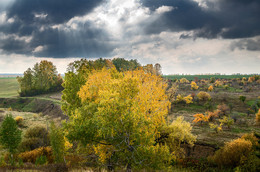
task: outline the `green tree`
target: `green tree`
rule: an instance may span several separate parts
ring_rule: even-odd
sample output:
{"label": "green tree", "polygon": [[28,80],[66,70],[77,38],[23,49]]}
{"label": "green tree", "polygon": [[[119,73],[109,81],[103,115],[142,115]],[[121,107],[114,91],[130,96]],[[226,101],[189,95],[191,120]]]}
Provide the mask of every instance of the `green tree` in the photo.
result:
{"label": "green tree", "polygon": [[54,157],[56,163],[62,163],[64,162],[65,148],[65,142],[64,135],[62,129],[57,127],[54,123],[55,122],[52,122],[50,128],[50,140],[53,153]]}
{"label": "green tree", "polygon": [[241,96],[243,95],[239,96],[239,100],[243,102],[244,103],[246,99],[246,96]]}
{"label": "green tree", "polygon": [[183,148],[181,148],[181,143],[185,142],[191,145],[193,145],[196,139],[196,135],[195,137],[191,132],[192,128],[190,123],[186,122],[183,117],[177,117],[177,119],[173,121],[170,125],[167,125],[163,126],[160,130],[160,136],[156,141],[159,143],[163,144],[167,144],[169,147],[171,152],[174,154],[175,158],[183,158],[185,153]]}
{"label": "green tree", "polygon": [[[95,71],[88,75],[87,81],[80,89],[78,95],[81,101],[81,107],[75,109],[74,113],[70,117],[70,122],[64,125],[68,133],[67,137],[72,141],[79,141],[83,145],[92,145],[96,155],[99,157],[99,161],[104,165],[127,167],[128,170],[145,168],[160,169],[167,167],[173,158],[173,154],[167,144],[161,144],[155,140],[160,136],[159,129],[166,125],[166,118],[170,104],[165,92],[167,85],[160,76],[150,74],[141,70],[122,72],[118,72],[115,68],[107,69],[104,68],[100,71]],[[183,138],[177,142],[177,135],[171,138],[179,144]]]}
{"label": "green tree", "polygon": [[53,63],[46,60],[44,60],[39,63],[36,63],[33,68],[33,69],[28,68],[24,73],[24,77],[17,77],[20,87],[20,96],[30,96],[45,93],[47,92],[58,91],[62,89],[61,85],[63,81],[62,77],[61,76],[57,74],[57,70]]}
{"label": "green tree", "polygon": [[11,162],[13,162],[13,155],[15,152],[17,148],[21,141],[22,137],[21,138],[22,131],[18,129],[18,127],[15,120],[14,119],[11,114],[7,114],[4,119],[4,120],[1,125],[0,130],[0,141],[1,145],[9,151],[11,155]]}
{"label": "green tree", "polygon": [[71,63],[69,65],[67,69],[67,73],[65,73],[65,79],[63,84],[62,85],[64,89],[62,92],[63,93],[62,98],[62,110],[69,116],[73,114],[75,110],[76,109],[82,106],[81,101],[77,93],[80,89],[86,82],[89,74],[93,71],[102,69],[103,67],[110,68],[113,66],[112,62],[109,60],[103,59],[101,58],[94,61],[89,60],[85,59],[78,60]]}
{"label": "green tree", "polygon": [[17,79],[20,84],[20,90],[23,92],[28,92],[33,89],[34,89],[34,85],[32,84],[34,84],[33,71],[32,72],[31,68],[28,68],[24,73],[24,77],[17,77]]}
{"label": "green tree", "polygon": [[34,74],[36,78],[37,82],[35,82],[36,86],[37,89],[47,91],[45,90],[49,90],[55,85],[57,78],[57,70],[55,66],[54,66],[52,62],[45,60],[44,60],[39,63],[39,64],[37,63],[35,64],[34,69]]}
{"label": "green tree", "polygon": [[136,58],[134,61],[133,59],[129,60],[129,61],[123,58],[114,58],[112,61],[112,62],[118,71],[125,71],[134,70],[141,66],[137,61]]}

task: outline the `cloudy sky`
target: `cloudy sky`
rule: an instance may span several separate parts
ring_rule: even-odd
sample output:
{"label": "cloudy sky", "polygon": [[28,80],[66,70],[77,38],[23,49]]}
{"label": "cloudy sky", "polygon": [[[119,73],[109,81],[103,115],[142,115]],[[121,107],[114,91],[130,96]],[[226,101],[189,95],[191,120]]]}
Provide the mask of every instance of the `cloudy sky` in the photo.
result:
{"label": "cloudy sky", "polygon": [[60,73],[64,73],[68,63],[80,58],[87,58],[92,59],[101,57],[106,58],[122,57],[128,59],[136,59],[143,64],[152,63],[160,63],[164,74],[187,73],[193,74],[206,73],[260,73],[260,0],[255,0],[0,0],[0,73],[21,73],[41,60],[48,59],[56,65]]}

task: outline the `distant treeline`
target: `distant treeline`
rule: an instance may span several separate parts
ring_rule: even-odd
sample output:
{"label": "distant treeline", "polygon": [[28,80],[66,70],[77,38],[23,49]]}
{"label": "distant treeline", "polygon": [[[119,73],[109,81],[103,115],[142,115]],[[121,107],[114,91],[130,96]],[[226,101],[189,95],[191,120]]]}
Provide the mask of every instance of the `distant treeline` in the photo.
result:
{"label": "distant treeline", "polygon": [[194,80],[195,76],[196,77],[199,79],[209,79],[213,77],[216,79],[231,79],[238,78],[242,79],[243,77],[248,78],[253,76],[256,74],[245,75],[241,75],[235,74],[237,75],[163,75],[164,78],[171,79],[171,80],[185,78],[189,80]]}
{"label": "distant treeline", "polygon": [[[157,63],[156,65],[148,64],[143,66],[135,59],[127,60],[123,58],[106,59],[98,58],[100,59],[93,60],[83,59],[77,60],[69,64],[67,70],[64,77],[65,81],[63,84],[63,79],[60,74],[57,74],[57,70],[55,66],[51,62],[44,60],[34,65],[33,69],[29,68],[24,72],[23,77],[17,77],[20,87],[20,93],[19,91],[20,96],[31,96],[53,92],[58,91],[65,89],[63,92],[73,92],[72,90],[80,91],[79,89],[86,81],[88,74],[95,70],[100,70],[105,67],[106,68],[114,68],[119,72],[135,70],[141,68],[147,73],[151,73],[157,75],[161,75],[161,65]],[[68,83],[73,84],[68,86]],[[75,101],[75,99],[72,100]]]}

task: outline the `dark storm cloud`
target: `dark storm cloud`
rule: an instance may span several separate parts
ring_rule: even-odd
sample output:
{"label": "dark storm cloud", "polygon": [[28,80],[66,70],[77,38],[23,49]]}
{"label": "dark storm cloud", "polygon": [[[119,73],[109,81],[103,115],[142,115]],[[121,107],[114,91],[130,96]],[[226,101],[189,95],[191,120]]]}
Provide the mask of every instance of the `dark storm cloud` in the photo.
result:
{"label": "dark storm cloud", "polygon": [[31,46],[37,47],[38,46],[44,46],[44,50],[41,52],[37,52],[33,55],[40,57],[54,57],[58,58],[67,57],[103,57],[109,55],[113,51],[114,47],[106,33],[102,30],[97,28],[93,28],[90,23],[85,23],[80,26],[77,30],[61,30],[49,28],[43,31],[34,33],[33,38],[31,42]]}
{"label": "dark storm cloud", "polygon": [[[4,53],[8,54],[15,53],[20,54],[33,55],[37,57],[52,57],[56,58],[71,57],[103,57],[109,55],[113,50],[115,48],[108,37],[106,32],[101,29],[93,27],[91,23],[87,22],[78,26],[78,28],[73,30],[66,30],[48,27],[41,31],[36,29],[31,36],[32,38],[28,43],[23,40],[17,40],[12,36],[1,40],[0,49],[3,49]],[[34,51],[38,46],[44,48],[40,51]]]}
{"label": "dark storm cloud", "polygon": [[9,18],[12,17],[16,17],[20,20],[21,20],[25,23],[30,24],[34,22],[35,22],[35,14],[47,14],[45,22],[52,24],[52,23],[57,24],[63,23],[67,21],[75,16],[81,16],[89,12],[95,7],[100,4],[103,0],[16,0],[14,4],[9,9],[7,14]]}
{"label": "dark storm cloud", "polygon": [[0,39],[0,49],[1,49],[5,52],[3,53],[10,54],[14,53],[19,54],[25,54],[30,55],[32,52],[32,48],[24,41],[26,40],[21,40],[17,39],[13,36],[11,36],[9,37],[4,39]]}
{"label": "dark storm cloud", "polygon": [[243,39],[232,43],[231,48],[233,50],[237,48],[241,50],[257,51],[260,51],[260,38],[256,39]]}
{"label": "dark storm cloud", "polygon": [[[0,32],[4,35],[4,39],[1,39],[0,48],[7,54],[15,53],[19,54],[32,55],[39,57],[52,57],[56,58],[65,57],[101,57],[110,54],[114,49],[113,44],[109,43],[109,37],[105,30],[95,27],[95,23],[87,22],[81,22],[75,21],[74,24],[78,25],[73,30],[70,26],[66,26],[65,23],[74,17],[78,16],[82,16],[92,11],[94,8],[106,0],[16,0],[10,7],[6,9],[6,16],[9,21],[0,25]],[[21,39],[16,38],[25,37],[31,37],[31,40],[26,42]],[[60,25],[60,29],[52,27],[56,25]]]}
{"label": "dark storm cloud", "polygon": [[7,33],[14,33],[20,36],[30,35],[34,31],[38,29],[44,25],[50,25],[61,24],[67,21],[76,16],[81,16],[91,11],[95,7],[105,0],[16,0],[7,10],[7,19],[11,19],[15,20],[11,23],[7,23],[4,25],[0,26],[0,31]]}
{"label": "dark storm cloud", "polygon": [[157,20],[151,23],[146,28],[146,33],[159,33],[166,30],[175,31],[194,31],[195,34],[194,37],[214,38],[218,37],[229,38],[241,38],[252,37],[260,34],[260,0],[217,0],[213,3],[209,1],[206,1],[209,8],[206,9],[202,7],[196,2],[192,0],[141,0],[144,6],[149,7],[152,11],[162,6],[171,6],[175,8],[173,10],[164,14]]}

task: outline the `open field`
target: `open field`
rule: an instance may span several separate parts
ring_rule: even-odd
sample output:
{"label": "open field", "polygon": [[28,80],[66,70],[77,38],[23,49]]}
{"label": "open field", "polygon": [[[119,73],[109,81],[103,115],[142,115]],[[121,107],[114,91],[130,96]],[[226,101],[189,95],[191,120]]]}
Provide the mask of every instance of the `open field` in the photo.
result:
{"label": "open field", "polygon": [[0,97],[17,97],[18,95],[19,85],[16,78],[0,78]]}
{"label": "open field", "polygon": [[[18,94],[19,88],[19,84],[16,78],[12,77],[0,77],[0,98],[12,98],[17,97],[20,95]],[[50,100],[56,103],[60,104],[61,96],[61,92],[57,92],[53,93],[45,94],[34,96],[34,98],[46,100]]]}
{"label": "open field", "polygon": [[251,77],[252,76],[254,75],[165,75],[162,77],[173,80],[176,79],[178,79],[185,78],[189,80],[194,80],[195,76],[196,77],[199,79],[210,79],[211,77],[215,77],[215,79],[227,79],[240,78],[240,79],[244,77],[247,78]]}

